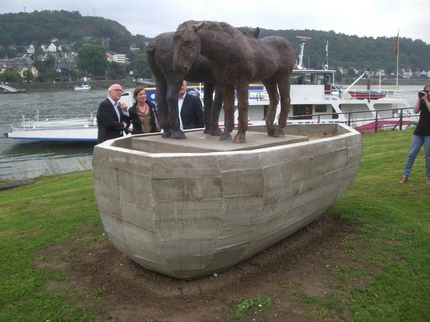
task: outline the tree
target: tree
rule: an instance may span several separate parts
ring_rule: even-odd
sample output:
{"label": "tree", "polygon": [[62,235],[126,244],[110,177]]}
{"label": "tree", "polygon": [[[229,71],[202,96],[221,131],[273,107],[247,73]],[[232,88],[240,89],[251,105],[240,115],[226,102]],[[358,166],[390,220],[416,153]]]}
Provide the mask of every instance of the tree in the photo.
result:
{"label": "tree", "polygon": [[77,64],[79,70],[87,72],[88,75],[92,75],[96,76],[105,75],[108,64],[106,57],[105,50],[103,46],[93,45],[82,46],[78,51]]}
{"label": "tree", "polygon": [[117,63],[118,62],[111,62],[109,65],[108,73],[108,77],[112,79],[122,79],[126,77],[126,65]]}
{"label": "tree", "polygon": [[337,69],[335,75],[336,82],[340,83],[342,80],[342,74],[339,69]]}
{"label": "tree", "polygon": [[34,80],[34,76],[30,69],[26,69],[23,73],[23,77],[26,82],[30,82]]}
{"label": "tree", "polygon": [[5,82],[14,83],[18,83],[21,81],[21,77],[20,76],[16,71],[15,69],[11,68],[6,68],[3,73],[0,74],[0,79]]}
{"label": "tree", "polygon": [[136,58],[135,62],[135,66],[137,70],[137,75],[140,77],[147,78],[151,78],[152,73],[149,67],[146,54],[139,54]]}

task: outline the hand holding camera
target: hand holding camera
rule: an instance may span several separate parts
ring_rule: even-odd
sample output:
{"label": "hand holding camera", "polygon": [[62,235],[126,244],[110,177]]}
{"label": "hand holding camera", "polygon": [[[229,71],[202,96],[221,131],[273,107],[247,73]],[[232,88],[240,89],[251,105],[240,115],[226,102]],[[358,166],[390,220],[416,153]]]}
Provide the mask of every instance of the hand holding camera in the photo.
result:
{"label": "hand holding camera", "polygon": [[418,93],[419,100],[420,99],[427,99],[428,95],[428,91],[422,91]]}

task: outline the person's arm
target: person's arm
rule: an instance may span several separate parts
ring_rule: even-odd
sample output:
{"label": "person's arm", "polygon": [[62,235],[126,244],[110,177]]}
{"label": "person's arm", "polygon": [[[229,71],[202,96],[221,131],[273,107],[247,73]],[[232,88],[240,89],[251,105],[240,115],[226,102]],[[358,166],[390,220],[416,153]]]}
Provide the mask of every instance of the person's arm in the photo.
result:
{"label": "person's arm", "polygon": [[427,90],[425,93],[424,91],[425,95],[423,98],[423,102],[424,101],[426,105],[428,110],[430,111],[430,102],[429,100],[430,98]]}
{"label": "person's arm", "polygon": [[106,127],[111,129],[120,131],[125,130],[126,126],[123,122],[118,122],[117,117],[117,116],[112,113],[111,108],[111,107],[106,104],[101,103],[98,112],[98,116],[101,121]]}
{"label": "person's arm", "polygon": [[418,99],[416,103],[415,104],[414,109],[414,113],[416,114],[420,112],[420,109],[421,99]]}
{"label": "person's arm", "polygon": [[430,103],[429,99],[430,99],[428,94],[425,90],[423,97],[418,99],[414,107],[414,113],[416,114],[420,112],[420,106],[422,101],[424,102],[428,110],[430,111]]}

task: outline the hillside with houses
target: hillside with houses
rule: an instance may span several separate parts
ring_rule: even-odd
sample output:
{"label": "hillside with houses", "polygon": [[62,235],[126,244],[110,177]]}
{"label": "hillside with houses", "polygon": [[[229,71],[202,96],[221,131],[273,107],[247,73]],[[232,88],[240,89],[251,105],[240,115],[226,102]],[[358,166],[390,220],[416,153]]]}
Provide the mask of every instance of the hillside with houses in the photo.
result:
{"label": "hillside with houses", "polygon": [[[151,38],[140,35],[131,35],[125,27],[114,21],[98,17],[81,16],[78,12],[56,11],[42,11],[38,12],[0,15],[0,82],[72,82],[85,77],[99,79],[153,78],[146,60],[146,47]],[[312,30],[269,30],[260,25],[260,38],[269,35],[279,35],[288,39],[296,50],[297,58],[300,50],[300,36],[307,36],[306,47],[303,63],[304,67],[318,69],[326,67],[336,70],[336,81],[340,83],[344,80],[355,77],[368,69],[372,77],[395,78],[397,59],[399,59],[399,77],[405,79],[417,78],[422,79],[430,78],[430,46],[422,41],[405,38],[399,38],[401,57],[396,55],[396,37],[362,38],[337,33]],[[89,50],[97,53],[98,60],[84,61]]]}

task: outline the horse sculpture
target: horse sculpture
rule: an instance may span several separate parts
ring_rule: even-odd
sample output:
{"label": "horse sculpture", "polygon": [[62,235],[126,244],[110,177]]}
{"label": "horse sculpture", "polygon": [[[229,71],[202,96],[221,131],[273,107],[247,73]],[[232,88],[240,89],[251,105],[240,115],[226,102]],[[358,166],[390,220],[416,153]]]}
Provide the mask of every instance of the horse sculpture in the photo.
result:
{"label": "horse sculpture", "polygon": [[[181,24],[175,33],[173,43],[173,70],[179,74],[187,74],[194,62],[203,54],[212,64],[212,71],[215,78],[220,87],[225,110],[225,128],[219,140],[232,141],[231,134],[234,128],[234,93],[235,87],[237,92],[239,117],[238,124],[238,131],[233,141],[234,143],[246,143],[245,135],[248,125],[248,91],[250,82],[261,81],[265,85],[270,101],[267,113],[266,124],[268,135],[276,137],[284,136],[284,130],[290,106],[290,90],[289,79],[295,63],[295,57],[293,48],[287,39],[279,36],[270,36],[259,39],[255,39],[247,37],[230,25],[224,22],[194,21],[189,20]],[[274,122],[276,110],[279,100],[280,93],[281,109],[278,125],[275,130]]]}
{"label": "horse sculpture", "polygon": [[[211,135],[220,136],[222,132],[219,127],[218,123],[219,115],[222,105],[222,101],[220,92],[217,88],[215,79],[212,73],[212,68],[209,60],[205,57],[201,55],[197,56],[188,70],[184,73],[175,73],[173,70],[173,40],[174,32],[167,32],[159,35],[154,38],[148,46],[147,55],[148,62],[156,80],[156,99],[159,115],[159,122],[164,131],[162,136],[177,139],[186,139],[185,135],[179,128],[178,103],[178,93],[184,79],[190,82],[204,82],[204,118],[205,128],[204,132]],[[238,28],[240,32],[249,37],[258,38],[259,32],[259,28]]]}

